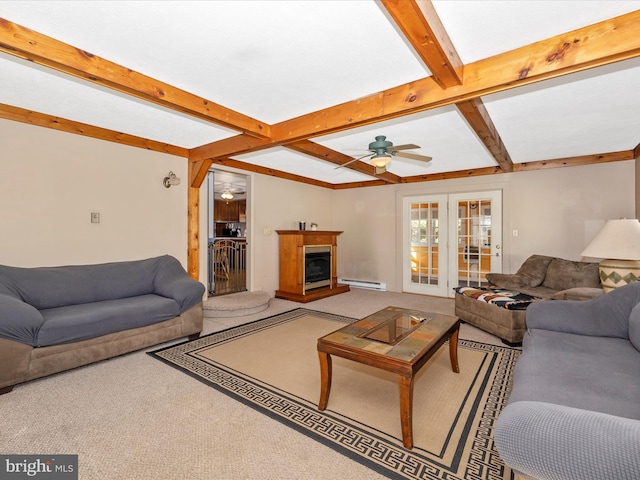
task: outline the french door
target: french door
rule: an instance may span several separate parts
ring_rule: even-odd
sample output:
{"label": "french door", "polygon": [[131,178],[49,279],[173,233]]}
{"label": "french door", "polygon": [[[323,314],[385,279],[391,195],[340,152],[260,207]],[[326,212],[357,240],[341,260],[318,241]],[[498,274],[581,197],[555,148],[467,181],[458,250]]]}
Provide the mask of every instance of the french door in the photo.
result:
{"label": "french door", "polygon": [[436,296],[450,297],[454,295],[453,288],[457,286],[486,286],[486,272],[502,272],[501,240],[502,236],[502,191],[450,194],[403,197],[403,236],[403,291]]}

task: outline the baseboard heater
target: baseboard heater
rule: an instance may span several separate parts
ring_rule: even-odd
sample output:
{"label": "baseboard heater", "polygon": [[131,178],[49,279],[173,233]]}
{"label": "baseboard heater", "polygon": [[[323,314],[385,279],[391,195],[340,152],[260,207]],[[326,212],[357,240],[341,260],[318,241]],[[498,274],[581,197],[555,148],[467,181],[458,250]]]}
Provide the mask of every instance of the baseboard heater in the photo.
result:
{"label": "baseboard heater", "polygon": [[368,289],[382,291],[387,291],[386,283],[358,280],[338,278],[338,283],[349,285],[350,287]]}

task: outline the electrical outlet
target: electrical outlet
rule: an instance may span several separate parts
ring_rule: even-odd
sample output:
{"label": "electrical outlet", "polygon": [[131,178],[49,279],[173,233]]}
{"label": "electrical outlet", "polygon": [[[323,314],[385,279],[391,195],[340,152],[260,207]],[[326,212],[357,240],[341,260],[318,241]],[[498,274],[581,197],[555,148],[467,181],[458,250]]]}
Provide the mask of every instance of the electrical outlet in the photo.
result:
{"label": "electrical outlet", "polygon": [[266,235],[271,235],[272,233],[272,228],[270,227],[264,227],[263,230],[263,234]]}
{"label": "electrical outlet", "polygon": [[91,215],[91,223],[100,223],[100,214],[97,212],[92,212]]}
{"label": "electrical outlet", "polygon": [[518,237],[519,232],[517,231],[519,230],[515,229],[512,232],[512,236],[514,237]]}

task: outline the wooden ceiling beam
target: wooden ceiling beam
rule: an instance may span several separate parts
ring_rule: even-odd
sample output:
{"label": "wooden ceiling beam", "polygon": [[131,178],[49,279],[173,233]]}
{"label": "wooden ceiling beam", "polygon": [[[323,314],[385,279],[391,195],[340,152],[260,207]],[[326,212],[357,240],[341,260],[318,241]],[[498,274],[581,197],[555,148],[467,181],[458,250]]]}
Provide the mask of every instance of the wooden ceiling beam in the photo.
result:
{"label": "wooden ceiling beam", "polygon": [[220,126],[247,133],[260,138],[270,137],[270,129],[269,125],[230,109],[104,59],[4,19],[0,17],[0,51],[56,70],[165,107],[183,113],[211,122]]}
{"label": "wooden ceiling beam", "polygon": [[333,184],[326,182],[274,169],[257,165],[248,164],[237,160],[226,158],[217,158],[211,162],[213,164],[236,168],[244,170],[294,181],[322,187],[332,189],[335,187]]}
{"label": "wooden ceiling beam", "polygon": [[485,59],[464,66],[464,84],[443,90],[432,77],[425,78],[368,96],[294,118],[271,126],[272,141],[284,143],[319,136],[439,107],[577,72],[640,56],[640,36],[637,29],[640,24],[640,10],[553,37]]}
{"label": "wooden ceiling beam", "polygon": [[481,99],[477,98],[456,103],[456,106],[460,112],[500,166],[504,172],[509,172],[513,171],[513,163],[507,150]]}
{"label": "wooden ceiling beam", "polygon": [[[443,90],[432,77],[425,78],[365,97],[291,119],[271,126],[271,139],[251,145],[244,141],[236,153],[228,138],[190,150],[190,158],[196,161],[209,158],[229,156],[290,143],[385,120],[454,103],[466,102],[487,94],[498,92],[627,59],[640,56],[640,38],[637,34],[637,26],[640,22],[640,10],[627,14],[466,65],[464,84]],[[489,140],[494,144],[491,148],[499,153],[502,149],[499,137],[485,136],[495,128],[485,121],[485,126],[478,131],[479,136]],[[482,116],[476,115],[476,120]]]}
{"label": "wooden ceiling beam", "polygon": [[380,0],[383,6],[391,16],[427,67],[440,87],[445,89],[453,86],[462,84],[464,66],[455,49],[431,1],[425,0]]}
{"label": "wooden ceiling beam", "polygon": [[247,134],[242,134],[224,139],[189,151],[189,158],[192,163],[192,174],[190,178],[192,187],[200,187],[214,159],[224,159],[231,155],[239,155],[256,151],[275,146],[267,139],[254,137]]}
{"label": "wooden ceiling beam", "polygon": [[[431,72],[435,81],[444,89],[462,84],[463,72],[463,64],[431,1],[427,0],[382,0],[382,3]],[[480,98],[475,98],[455,104],[481,141],[487,148],[505,173],[513,170],[513,163],[499,134]]]}
{"label": "wooden ceiling beam", "polygon": [[376,174],[374,166],[360,161],[352,162],[354,159],[354,158],[331,149],[317,143],[306,140],[303,140],[286,145],[286,147],[295,151],[341,166],[348,162],[352,163],[343,167],[383,180],[388,183],[400,183],[401,179],[400,177],[390,172],[386,172],[382,174]]}
{"label": "wooden ceiling beam", "polygon": [[382,180],[374,180],[370,181],[350,182],[347,183],[335,184],[331,187],[335,190],[338,190],[356,188],[368,187],[388,185],[388,183]]}
{"label": "wooden ceiling beam", "polygon": [[75,134],[158,152],[165,153],[182,157],[188,157],[188,149],[127,134],[66,119],[3,104],[0,104],[0,118]]}
{"label": "wooden ceiling beam", "polygon": [[[138,97],[246,133],[187,151],[191,162],[190,179],[204,178],[213,158],[220,162],[235,162],[233,166],[249,171],[254,166],[225,157],[309,139],[315,136],[348,129],[453,103],[467,102],[480,96],[640,56],[640,38],[637,34],[637,27],[640,23],[640,11],[636,11],[464,66],[464,84],[442,90],[432,76],[366,97],[305,115],[270,126],[152,79],[0,18],[0,50],[10,54]],[[0,117],[153,150],[184,156],[185,149],[13,107],[3,106],[0,110]],[[640,144],[631,153],[627,152],[516,164],[513,171],[588,164],[640,157]],[[439,174],[404,178],[401,182],[428,181]],[[254,171],[275,172],[279,171],[257,167]],[[477,174],[470,170],[461,176]],[[481,169],[497,173],[499,169]],[[342,188],[328,184],[327,188]],[[493,142],[499,147],[499,143],[494,137]]]}
{"label": "wooden ceiling beam", "polygon": [[500,173],[503,173],[499,166],[487,167],[475,169],[427,174],[418,175],[402,178],[403,183],[416,183],[452,179],[473,177],[487,175],[492,175]]}
{"label": "wooden ceiling beam", "polygon": [[190,150],[189,155],[190,160],[195,161],[212,158],[224,157],[234,155],[239,155],[256,151],[266,148],[270,148],[279,145],[267,139],[259,138],[243,133],[201,146]]}
{"label": "wooden ceiling beam", "polygon": [[[630,150],[572,157],[520,163],[513,164],[513,172],[522,172],[556,168],[580,166],[629,160],[633,160],[635,155],[640,154],[640,144],[634,150]],[[496,166],[474,169],[412,176],[402,178],[402,183],[412,183],[472,177],[505,173],[501,168]]]}
{"label": "wooden ceiling beam", "polygon": [[530,171],[555,168],[580,166],[629,160],[634,160],[634,150],[626,150],[624,151],[612,152],[579,156],[537,161],[518,163],[514,164],[514,172]]}

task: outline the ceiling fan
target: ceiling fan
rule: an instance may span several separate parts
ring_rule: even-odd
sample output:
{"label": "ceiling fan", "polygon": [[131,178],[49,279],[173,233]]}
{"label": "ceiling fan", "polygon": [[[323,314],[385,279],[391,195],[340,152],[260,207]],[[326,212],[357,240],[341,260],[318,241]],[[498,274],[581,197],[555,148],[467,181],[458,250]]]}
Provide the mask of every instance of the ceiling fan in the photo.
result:
{"label": "ceiling fan", "polygon": [[405,150],[417,149],[421,147],[413,144],[409,144],[394,146],[392,142],[386,140],[386,136],[375,136],[375,141],[370,143],[367,150],[372,153],[366,155],[352,160],[341,165],[335,168],[340,168],[362,159],[371,157],[371,162],[375,167],[375,174],[381,174],[386,172],[386,166],[394,156],[407,158],[420,161],[428,162],[432,160],[431,157],[413,153],[405,152]]}
{"label": "ceiling fan", "polygon": [[220,197],[224,200],[228,201],[232,199],[237,195],[244,195],[246,192],[244,186],[237,186],[231,183],[226,182],[221,184],[221,188],[216,188],[213,190],[217,193],[220,193]]}

